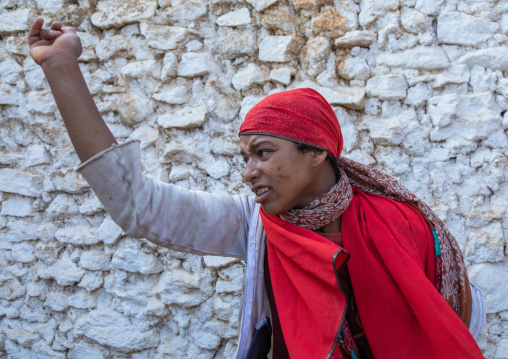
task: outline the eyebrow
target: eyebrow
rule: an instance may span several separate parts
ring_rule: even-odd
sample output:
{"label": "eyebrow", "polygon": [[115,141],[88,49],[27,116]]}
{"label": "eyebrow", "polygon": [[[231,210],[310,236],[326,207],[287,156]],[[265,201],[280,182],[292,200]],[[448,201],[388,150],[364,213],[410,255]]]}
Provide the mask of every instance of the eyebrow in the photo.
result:
{"label": "eyebrow", "polygon": [[[250,151],[254,151],[259,147],[263,145],[267,145],[276,146],[274,143],[268,140],[261,140],[257,142],[254,142],[250,147]],[[244,156],[247,154],[243,151],[239,151],[242,156]]]}

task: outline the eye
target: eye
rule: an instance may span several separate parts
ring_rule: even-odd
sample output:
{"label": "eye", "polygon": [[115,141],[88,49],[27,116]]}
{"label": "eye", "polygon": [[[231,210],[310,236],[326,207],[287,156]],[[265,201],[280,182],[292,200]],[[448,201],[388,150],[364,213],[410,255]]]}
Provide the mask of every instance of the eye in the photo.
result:
{"label": "eye", "polygon": [[259,150],[258,153],[258,157],[261,158],[265,157],[270,154],[270,151],[266,150]]}

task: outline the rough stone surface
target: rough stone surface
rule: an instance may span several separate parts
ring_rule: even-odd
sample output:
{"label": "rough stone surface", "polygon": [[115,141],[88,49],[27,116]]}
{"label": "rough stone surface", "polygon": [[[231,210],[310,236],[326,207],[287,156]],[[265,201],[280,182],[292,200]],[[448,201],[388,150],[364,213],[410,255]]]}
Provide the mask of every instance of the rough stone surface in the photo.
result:
{"label": "rough stone surface", "polygon": [[297,50],[298,45],[296,39],[292,36],[268,36],[263,39],[259,45],[259,60],[267,62],[288,62],[290,58]]}
{"label": "rough stone surface", "polygon": [[78,62],[101,113],[119,141],[140,140],[144,170],[155,178],[189,189],[251,194],[242,179],[243,166],[238,146],[237,130],[249,109],[269,94],[300,87],[312,87],[330,101],[340,123],[344,139],[344,156],[389,173],[427,202],[445,222],[463,250],[471,281],[482,290],[487,318],[487,344],[484,353],[486,359],[507,359],[508,347],[507,233],[508,213],[507,157],[508,145],[508,10],[507,1],[437,0],[250,0],[243,2],[215,0],[0,0],[0,255],[0,358],[131,358],[234,358],[236,349],[244,263],[241,259],[181,254],[140,239],[129,238],[106,212],[82,177],[72,169],[78,163],[42,70],[29,56],[26,35],[32,21],[38,16],[76,28],[84,50]]}

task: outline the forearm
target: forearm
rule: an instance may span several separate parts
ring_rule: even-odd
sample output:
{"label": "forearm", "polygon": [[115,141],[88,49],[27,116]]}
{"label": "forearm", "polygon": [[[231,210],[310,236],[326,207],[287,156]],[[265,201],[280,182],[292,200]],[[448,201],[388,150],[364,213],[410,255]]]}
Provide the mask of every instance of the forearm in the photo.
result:
{"label": "forearm", "polygon": [[101,151],[109,147],[117,142],[102,118],[89,91],[76,59],[62,57],[64,58],[54,59],[41,64],[62,117],[72,143],[79,158],[83,162],[90,158]]}

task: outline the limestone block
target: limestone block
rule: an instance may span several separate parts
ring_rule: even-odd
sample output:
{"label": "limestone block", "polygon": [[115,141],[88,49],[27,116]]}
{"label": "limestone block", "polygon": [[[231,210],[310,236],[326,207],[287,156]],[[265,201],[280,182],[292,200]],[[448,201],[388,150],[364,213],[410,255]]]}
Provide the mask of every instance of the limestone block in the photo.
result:
{"label": "limestone block", "polygon": [[27,98],[26,106],[27,110],[31,113],[38,114],[51,115],[55,113],[57,109],[54,99],[52,95],[49,91],[33,91],[28,93]]}
{"label": "limestone block", "polygon": [[161,73],[161,79],[164,83],[165,82],[169,79],[176,76],[177,75],[178,61],[177,57],[172,53],[166,53],[163,59],[163,65]]}
{"label": "limestone block", "polygon": [[28,86],[32,89],[41,89],[47,86],[47,84],[44,73],[42,70],[42,68],[33,61],[31,57],[27,57],[23,62],[24,79]]}
{"label": "limestone block", "polygon": [[221,16],[216,20],[216,24],[220,26],[227,26],[232,27],[246,25],[250,24],[251,20],[250,15],[248,8],[241,8],[241,9],[233,11]]}
{"label": "limestone block", "polygon": [[308,87],[317,91],[333,106],[337,105],[352,109],[364,109],[365,89],[363,88],[352,86],[339,86],[333,89],[319,86],[313,82],[309,81],[304,81],[302,82],[293,82],[290,87],[293,88],[299,88]]}
{"label": "limestone block", "polygon": [[36,282],[32,282],[27,285],[27,296],[34,297],[39,297],[45,294],[46,284],[44,281],[38,281]]}
{"label": "limestone block", "polygon": [[138,242],[128,241],[125,240],[119,244],[119,248],[114,254],[111,261],[111,267],[117,269],[121,269],[128,272],[138,272],[144,274],[150,274],[159,273],[163,271],[162,263],[152,254],[143,251]]}
{"label": "limestone block", "polygon": [[0,15],[0,34],[4,34],[22,31],[28,31],[32,23],[36,16],[37,12],[35,9],[27,8],[18,8],[18,9],[5,12]]}
{"label": "limestone block", "polygon": [[177,70],[179,76],[188,77],[193,77],[202,76],[214,71],[216,68],[215,62],[211,54],[207,53],[194,53],[192,52],[183,54]]}
{"label": "limestone block", "polygon": [[25,296],[26,290],[22,283],[18,279],[14,278],[7,278],[2,275],[0,279],[0,299],[12,300]]}
{"label": "limestone block", "polygon": [[30,145],[27,149],[25,155],[24,162],[25,160],[25,166],[29,167],[30,166],[34,166],[44,164],[50,164],[50,157],[44,145],[35,145]]}
{"label": "limestone block", "polygon": [[146,118],[152,114],[154,110],[154,105],[152,100],[144,96],[138,92],[127,92],[121,96],[121,101],[117,108],[119,113],[124,121],[128,124],[132,125],[140,122],[146,120]]}
{"label": "limestone block", "polygon": [[349,80],[353,80],[353,79],[365,81],[370,77],[370,68],[367,63],[366,60],[360,57],[346,57],[340,61],[337,65],[337,74],[341,77]]}
{"label": "limestone block", "polygon": [[496,91],[502,95],[507,99],[508,99],[508,78],[503,78],[498,80]]}
{"label": "limestone block", "polygon": [[458,63],[461,64],[465,64],[471,68],[475,66],[479,66],[496,70],[508,71],[508,49],[505,45],[500,47],[495,47],[478,50],[471,51],[459,58]]}
{"label": "limestone block", "polygon": [[19,170],[15,170],[6,168],[2,168],[0,171],[0,191],[18,194],[31,197],[36,197],[40,196],[43,189],[43,176],[33,173]]}
{"label": "limestone block", "polygon": [[159,137],[159,131],[152,127],[146,124],[142,124],[141,126],[137,128],[134,132],[132,132],[128,138],[128,140],[135,140],[140,141],[140,145],[142,149],[144,149],[152,145],[156,142]]}
{"label": "limestone block", "polygon": [[68,218],[78,213],[79,208],[72,196],[65,194],[58,194],[48,207],[46,211],[46,215],[51,219],[62,218]]}
{"label": "limestone block", "polygon": [[502,122],[500,115],[501,110],[495,103],[494,97],[489,93],[479,93],[481,94],[456,95],[456,94],[433,97],[429,101],[428,113],[435,127],[431,134],[431,140],[436,141],[442,141],[450,138],[454,136],[458,136],[471,141],[475,141],[486,138],[492,133],[498,129]]}
{"label": "limestone block", "polygon": [[67,298],[69,298],[68,302],[69,306],[80,309],[94,309],[97,305],[97,293],[93,294],[90,293],[84,289],[78,289]]}
{"label": "limestone block", "polygon": [[417,0],[416,2],[415,9],[427,15],[438,15],[443,7],[444,0]]}
{"label": "limestone block", "polygon": [[84,342],[76,343],[73,348],[69,351],[69,359],[105,359],[104,353],[103,353],[98,345],[94,345]]}
{"label": "limestone block", "polygon": [[147,42],[150,47],[160,50],[172,50],[177,49],[180,44],[189,36],[194,33],[193,32],[183,27],[173,26],[157,25],[142,23],[140,26],[141,35],[145,36]]}
{"label": "limestone block", "polygon": [[351,28],[348,23],[348,18],[344,16],[331,7],[327,7],[318,15],[314,17],[311,22],[311,26],[314,30],[335,38],[343,35]]}
{"label": "limestone block", "polygon": [[219,80],[215,79],[212,79],[207,82],[205,89],[206,93],[206,104],[208,112],[213,119],[225,122],[229,122],[235,119],[237,116],[241,106],[241,97],[239,93],[235,91],[229,86],[226,85]]}
{"label": "limestone block", "polygon": [[424,104],[431,98],[433,93],[432,88],[427,84],[423,83],[419,83],[414,86],[409,88],[407,92],[407,96],[404,102],[415,107],[418,107]]}
{"label": "limestone block", "polygon": [[0,105],[9,105],[14,106],[18,105],[19,102],[19,98],[21,94],[17,87],[6,84],[2,84],[1,86],[0,84],[0,92],[2,95],[0,98]]}
{"label": "limestone block", "polygon": [[152,18],[155,14],[157,6],[157,0],[100,0],[97,4],[97,10],[91,17],[92,24],[100,28],[120,28],[129,24]]}
{"label": "limestone block", "polygon": [[16,165],[23,161],[23,155],[19,153],[15,152],[10,152],[0,151],[0,163],[1,165],[10,166]]}
{"label": "limestone block", "polygon": [[398,145],[402,142],[404,138],[418,127],[418,122],[415,110],[411,108],[405,110],[401,110],[397,113],[388,116],[384,115],[380,116],[372,116],[368,115],[364,117],[364,124],[369,129],[371,138],[374,143],[378,145]]}
{"label": "limestone block", "polygon": [[100,60],[105,61],[113,57],[117,57],[121,56],[121,52],[128,53],[132,50],[132,46],[129,40],[126,36],[122,35],[115,35],[111,37],[107,37],[100,41],[98,43],[95,49],[96,54]]}
{"label": "limestone block", "polygon": [[114,222],[110,216],[107,216],[103,221],[97,230],[96,236],[98,240],[102,241],[104,244],[111,245],[115,244],[117,240],[121,237],[123,232],[121,228]]}
{"label": "limestone block", "polygon": [[504,257],[504,251],[503,230],[500,222],[495,222],[471,232],[466,245],[465,254],[466,259],[474,263],[481,263],[488,262],[493,263],[503,261]]}
{"label": "limestone block", "polygon": [[396,10],[399,6],[399,0],[390,0],[381,2],[376,0],[361,0],[360,5],[359,22],[362,27],[372,24],[377,18],[384,16],[387,12]]}
{"label": "limestone block", "polygon": [[437,37],[439,42],[450,44],[455,44],[469,46],[475,46],[492,38],[499,28],[499,23],[490,21],[488,19],[476,17],[459,12],[443,11],[439,15],[437,22]]}
{"label": "limestone block", "polygon": [[290,61],[293,55],[298,52],[299,48],[299,43],[295,37],[291,36],[268,36],[263,39],[259,45],[259,60],[266,62],[286,62]]}
{"label": "limestone block", "polygon": [[263,99],[263,97],[253,96],[247,96],[243,98],[240,112],[239,117],[243,120],[248,112],[258,103]]}
{"label": "limestone block", "polygon": [[97,271],[98,272],[87,272],[79,283],[78,286],[84,288],[89,292],[91,292],[97,289],[102,287],[103,283],[103,278],[101,272]]}
{"label": "limestone block", "polygon": [[393,53],[380,53],[376,58],[377,64],[392,67],[398,67],[422,69],[426,69],[430,70],[435,69],[441,69],[449,67],[450,65],[448,57],[443,49],[439,47],[434,47],[418,46],[411,49]]}
{"label": "limestone block", "polygon": [[36,342],[39,340],[39,335],[22,329],[7,329],[6,334],[7,338],[11,340],[16,342],[25,347],[30,347]]}
{"label": "limestone block", "polygon": [[101,240],[95,233],[95,229],[87,225],[79,225],[74,227],[67,227],[59,229],[55,232],[55,237],[59,242],[64,243],[68,243],[78,245],[90,245],[99,243]]}
{"label": "limestone block", "polygon": [[198,163],[198,167],[204,169],[212,178],[219,179],[228,175],[230,171],[230,166],[226,159],[222,158],[221,157],[217,158],[210,156],[207,160],[202,163]]}
{"label": "limestone block", "polygon": [[109,255],[99,250],[91,250],[89,251],[85,251],[81,254],[79,262],[79,266],[85,269],[97,271],[104,270],[108,268],[110,260]]}
{"label": "limestone block", "polygon": [[260,12],[264,10],[270,6],[276,3],[279,0],[245,0],[254,7],[256,11]]}
{"label": "limestone block", "polygon": [[201,2],[193,0],[186,0],[175,6],[171,6],[168,11],[167,14],[170,20],[176,21],[185,24],[191,21],[197,20],[207,14],[207,7],[206,3]]}
{"label": "limestone block", "polygon": [[238,91],[243,91],[248,89],[258,84],[263,84],[267,79],[267,73],[254,63],[250,63],[244,68],[240,70],[233,76],[232,80],[232,84],[234,88]]}
{"label": "limestone block", "polygon": [[173,113],[166,113],[162,115],[158,116],[157,120],[160,125],[165,128],[192,129],[195,128],[199,128],[203,126],[208,119],[208,114],[206,106],[199,106],[195,107],[186,107]]}
{"label": "limestone block", "polygon": [[500,27],[501,32],[508,35],[508,14],[503,14],[505,15],[502,15],[499,21]]}
{"label": "limestone block", "polygon": [[84,62],[88,62],[96,59],[97,57],[95,52],[95,48],[100,40],[98,36],[92,34],[87,32],[79,32],[78,30],[77,35],[80,37],[83,50],[83,52],[80,57],[79,60]]}
{"label": "limestone block", "polygon": [[155,100],[163,102],[170,104],[183,104],[187,103],[190,97],[190,93],[185,85],[172,84],[171,86],[165,86],[157,93],[152,96]]}
{"label": "limestone block", "polygon": [[237,258],[228,257],[212,256],[203,256],[203,259],[206,266],[210,268],[223,268],[236,263],[239,261]]}
{"label": "limestone block", "polygon": [[217,41],[217,46],[222,54],[227,59],[232,59],[244,55],[254,55],[258,49],[258,45],[256,39],[256,33],[249,29],[243,30],[234,30],[228,29],[223,31],[219,30]]}
{"label": "limestone block", "polygon": [[203,48],[203,43],[200,41],[195,39],[190,41],[185,44],[185,49],[186,47],[187,52],[194,52],[199,50]]}
{"label": "limestone block", "polygon": [[404,29],[409,32],[415,34],[424,33],[430,30],[432,25],[432,21],[429,17],[422,13],[413,9],[407,8],[409,7],[404,7],[401,11],[401,24]]}
{"label": "limestone block", "polygon": [[314,77],[324,70],[328,58],[331,51],[331,47],[329,42],[327,38],[323,37],[316,37],[308,40],[302,51],[300,55],[302,60],[301,64],[303,68],[309,76]]}
{"label": "limestone block", "polygon": [[104,210],[104,208],[101,203],[97,198],[96,196],[91,196],[90,198],[86,199],[83,203],[79,208],[79,211],[81,214],[90,215],[96,214]]}
{"label": "limestone block", "polygon": [[100,310],[95,310],[88,313],[77,318],[73,332],[76,337],[82,335],[99,343],[99,344],[125,351],[133,351],[156,347],[160,340],[158,332],[154,329],[143,330],[145,326],[141,324],[140,320],[132,318],[128,318],[122,315],[111,308]]}
{"label": "limestone block", "polygon": [[291,0],[292,3],[294,7],[298,10],[311,11],[315,11],[328,2],[327,0]]}
{"label": "limestone block", "polygon": [[0,215],[6,216],[25,217],[33,216],[35,214],[33,208],[33,200],[29,198],[15,196],[17,197],[11,197],[7,199],[2,202],[2,207]]}
{"label": "limestone block", "polygon": [[32,262],[35,258],[34,249],[34,245],[28,242],[19,242],[21,243],[17,243],[13,244],[11,252],[12,257],[15,261],[23,263],[28,263]]}
{"label": "limestone block", "polygon": [[29,50],[27,44],[27,40],[25,36],[8,36],[5,43],[5,48],[8,52],[13,53],[18,55],[29,56]]}
{"label": "limestone block", "polygon": [[199,172],[195,170],[192,166],[182,165],[173,165],[169,176],[169,181],[173,183],[177,181],[185,180],[186,179],[192,176],[195,177],[199,176]]}
{"label": "limestone block", "polygon": [[64,256],[64,257],[58,260],[50,266],[43,270],[38,271],[38,275],[42,278],[47,279],[54,279],[60,285],[66,286],[67,285],[73,285],[81,280],[85,274],[85,271],[77,266],[68,256]]}
{"label": "limestone block", "polygon": [[389,74],[390,75],[377,76],[372,78],[367,81],[366,90],[367,94],[372,97],[376,97],[382,100],[400,100],[405,98],[407,94],[407,90],[408,86],[406,79],[403,75]]}
{"label": "limestone block", "polygon": [[365,30],[356,30],[348,32],[343,36],[339,37],[335,40],[335,46],[339,48],[355,47],[356,46],[365,47],[369,46],[376,41],[376,34],[373,32]]}
{"label": "limestone block", "polygon": [[208,330],[199,330],[201,331],[192,332],[192,336],[196,345],[201,348],[210,350],[215,349],[220,345],[221,341],[221,337],[218,335]]}
{"label": "limestone block", "polygon": [[36,0],[37,8],[42,11],[50,13],[54,13],[58,11],[62,8],[63,4],[63,0]]}
{"label": "limestone block", "polygon": [[270,31],[276,32],[281,35],[291,35],[295,34],[297,25],[297,19],[294,14],[282,10],[276,9],[271,10],[261,15],[261,23],[263,27]]}
{"label": "limestone block", "polygon": [[283,84],[288,86],[291,82],[291,77],[294,73],[295,72],[292,68],[282,67],[284,68],[280,68],[274,69],[270,72],[269,79]]}
{"label": "limestone block", "polygon": [[131,78],[141,78],[149,76],[156,78],[161,78],[161,68],[160,63],[154,60],[142,60],[144,61],[131,62],[126,65],[122,67],[121,72],[124,77]]}
{"label": "limestone block", "polygon": [[483,143],[487,146],[491,148],[497,148],[504,149],[508,147],[508,139],[504,132],[502,128],[500,128],[488,137],[487,139],[483,140]]}
{"label": "limestone block", "polygon": [[153,291],[159,295],[163,303],[168,304],[177,304],[186,308],[193,307],[202,303],[212,295],[213,291],[211,273],[206,269],[200,273],[193,273],[180,269],[174,269],[174,270],[163,272],[159,278],[158,282]]}
{"label": "limestone block", "polygon": [[508,297],[506,294],[506,284],[508,280],[508,263],[505,262],[501,263],[483,263],[472,265],[468,270],[470,281],[481,290],[485,313],[489,314],[496,313],[508,310]]}

